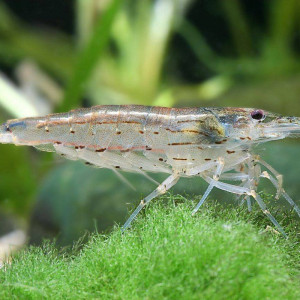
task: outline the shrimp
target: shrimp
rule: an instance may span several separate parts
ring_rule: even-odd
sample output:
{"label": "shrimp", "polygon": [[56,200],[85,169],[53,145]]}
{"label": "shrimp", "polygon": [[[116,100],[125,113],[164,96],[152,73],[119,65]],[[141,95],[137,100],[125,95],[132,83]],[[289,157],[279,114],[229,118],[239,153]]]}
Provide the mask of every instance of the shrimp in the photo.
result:
{"label": "shrimp", "polygon": [[277,191],[276,198],[283,196],[300,217],[300,210],[282,187],[282,176],[253,152],[253,145],[269,141],[282,139],[291,136],[300,137],[300,117],[286,117],[257,109],[245,108],[172,108],[131,105],[116,106],[108,105],[75,110],[66,113],[52,114],[47,116],[9,120],[0,127],[0,143],[8,143],[33,146],[40,150],[56,152],[69,159],[85,161],[86,164],[118,171],[136,172],[147,176],[145,172],[161,172],[169,175],[151,194],[144,198],[123,226],[123,230],[129,227],[140,211],[153,199],[167,192],[182,177],[200,176],[209,186],[191,214],[197,212],[214,188],[220,189],[237,195],[247,202],[248,209],[251,210],[251,199],[255,200],[263,212],[284,236],[284,230],[268,210],[263,200],[256,191],[261,177],[269,180]]}

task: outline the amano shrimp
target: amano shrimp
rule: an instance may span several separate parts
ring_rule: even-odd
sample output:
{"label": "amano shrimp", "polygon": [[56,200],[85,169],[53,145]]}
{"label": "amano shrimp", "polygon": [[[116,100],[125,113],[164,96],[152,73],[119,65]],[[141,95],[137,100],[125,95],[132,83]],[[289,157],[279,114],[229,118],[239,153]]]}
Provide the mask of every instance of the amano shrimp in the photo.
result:
{"label": "amano shrimp", "polygon": [[207,198],[214,187],[241,196],[251,211],[251,199],[257,202],[263,212],[284,236],[284,230],[269,211],[257,191],[258,184],[261,178],[269,180],[277,191],[276,198],[282,196],[300,216],[300,210],[282,187],[282,176],[253,152],[253,146],[260,143],[291,137],[300,137],[300,118],[283,116],[257,109],[245,108],[171,108],[134,105],[106,105],[74,110],[67,113],[52,114],[42,117],[8,120],[0,129],[0,143],[8,143],[33,146],[44,151],[53,151],[69,159],[86,161],[84,163],[101,168],[107,168],[117,171],[135,172],[148,176],[147,172],[158,172],[167,173],[168,177],[150,194],[144,198],[123,226],[123,230],[128,228],[139,212],[153,199],[167,192],[182,177],[198,176],[208,183],[207,189],[192,213],[196,213]]}

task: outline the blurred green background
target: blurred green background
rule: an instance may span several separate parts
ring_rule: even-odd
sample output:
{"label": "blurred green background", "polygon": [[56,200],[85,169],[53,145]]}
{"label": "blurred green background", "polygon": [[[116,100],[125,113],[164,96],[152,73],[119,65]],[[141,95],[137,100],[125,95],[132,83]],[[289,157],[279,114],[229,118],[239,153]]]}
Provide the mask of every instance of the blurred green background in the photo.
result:
{"label": "blurred green background", "polygon": [[[142,0],[84,0],[62,1],[48,0],[38,1],[22,0],[18,1],[0,0],[0,116],[2,121],[11,118],[40,115],[100,104],[136,104],[170,106],[224,106],[257,107],[289,115],[300,115],[300,2],[296,0],[264,0],[260,1],[242,0]],[[87,232],[95,230],[108,231],[115,223],[124,222],[128,213],[141,198],[154,189],[154,184],[135,174],[123,174],[136,188],[136,192],[126,185],[110,170],[90,168],[79,162],[66,161],[52,154],[39,152],[31,148],[0,145],[0,235],[4,234],[15,228],[23,228],[27,230],[30,243],[38,244],[45,238],[56,238],[58,245],[69,245]],[[259,146],[256,151],[283,174],[286,189],[298,204],[300,199],[299,170],[300,143],[292,139]],[[193,178],[189,180],[181,180],[175,188],[174,193],[202,194],[205,186],[200,179]],[[233,197],[222,192],[215,192],[213,196],[223,202],[232,201]],[[154,177],[160,181],[165,177],[159,174]]]}

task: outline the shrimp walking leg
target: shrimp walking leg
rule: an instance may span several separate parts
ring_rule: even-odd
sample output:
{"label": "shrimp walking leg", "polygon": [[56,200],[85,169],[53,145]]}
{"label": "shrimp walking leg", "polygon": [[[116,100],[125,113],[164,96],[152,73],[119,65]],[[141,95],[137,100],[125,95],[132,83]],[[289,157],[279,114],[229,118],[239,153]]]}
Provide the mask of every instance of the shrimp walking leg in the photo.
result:
{"label": "shrimp walking leg", "polygon": [[252,210],[252,205],[251,200],[249,196],[245,196],[242,200],[241,199],[240,206],[244,205],[245,201],[246,201],[248,211],[251,212]]}
{"label": "shrimp walking leg", "polygon": [[267,209],[267,208],[261,197],[253,190],[243,187],[229,184],[214,180],[214,179],[207,176],[203,176],[203,177],[206,181],[210,183],[214,182],[216,187],[222,190],[237,194],[245,194],[253,197],[256,201],[262,210],[263,212],[278,229],[285,237],[287,237],[283,229],[280,225],[272,215]]}
{"label": "shrimp walking leg", "polygon": [[[282,189],[282,195],[292,207],[295,210],[299,217],[300,217],[300,210],[298,206],[296,204],[291,198],[285,191],[286,190]],[[274,186],[277,190],[278,188],[278,183],[276,179],[266,171],[264,171],[261,175],[261,177],[268,179]]]}
{"label": "shrimp walking leg", "polygon": [[[247,162],[248,168],[248,175],[249,177],[247,181],[245,182],[244,187],[248,188],[249,190],[254,191],[256,192],[258,185],[260,177],[261,171],[260,166],[254,163],[252,158],[249,158]],[[245,198],[246,199],[248,211],[251,212],[252,210],[251,198],[248,194]]]}
{"label": "shrimp walking leg", "polygon": [[249,196],[246,197],[248,211],[251,212],[252,211],[252,207],[251,200]]}
{"label": "shrimp walking leg", "polygon": [[[245,202],[246,201],[248,211],[251,212],[252,210],[252,205],[251,200],[249,196],[250,195],[245,195],[247,196],[244,196],[240,204],[241,207]],[[244,183],[239,186],[245,187],[247,186],[247,182],[246,184]],[[238,196],[238,200],[240,197],[241,196]]]}
{"label": "shrimp walking leg", "polygon": [[163,194],[167,192],[170,188],[176,184],[180,177],[178,174],[173,174],[170,176],[164,181],[150,194],[142,200],[141,201],[139,205],[131,215],[128,219],[123,226],[122,231],[126,230],[130,225],[137,215],[150,201],[158,196]]}
{"label": "shrimp walking leg", "polygon": [[262,210],[263,212],[271,221],[286,238],[287,236],[283,229],[280,225],[272,215],[267,209],[267,208],[261,197],[255,192],[253,191],[252,195],[253,197],[256,201]]}
{"label": "shrimp walking leg", "polygon": [[[248,185],[248,181],[250,180],[249,174],[245,174],[240,172],[236,173],[226,173],[221,175],[220,178],[222,180],[239,181],[243,182],[239,185],[242,187],[246,187]],[[248,211],[251,212],[252,210],[251,200],[249,196],[248,195],[243,197],[240,203],[240,207],[241,206],[245,203],[246,200]],[[236,200],[240,200],[241,196],[242,195],[238,195]]]}
{"label": "shrimp walking leg", "polygon": [[281,174],[273,168],[273,167],[263,160],[258,156],[256,157],[256,161],[260,163],[263,166],[276,177],[278,183],[276,187],[277,188],[277,192],[275,198],[278,199],[279,199],[281,194],[283,190],[283,178]]}
{"label": "shrimp walking leg", "polygon": [[[245,196],[245,198],[244,196],[240,203],[240,206],[243,206],[246,200],[247,207],[249,212],[253,211],[252,210],[252,207],[251,200],[249,196]],[[240,197],[238,197],[237,199],[238,201]]]}
{"label": "shrimp walking leg", "polygon": [[[208,196],[214,187],[215,186],[213,182],[209,184],[209,186],[199,202],[198,203],[192,212],[192,216],[193,215],[197,212]],[[215,180],[217,180],[219,179],[221,174],[224,167],[224,159],[220,158],[219,159],[217,165],[217,167],[214,175]]]}
{"label": "shrimp walking leg", "polygon": [[224,173],[226,174],[222,174],[220,177],[221,180],[239,181],[249,180],[247,179],[249,179],[249,175],[248,174],[238,173]]}
{"label": "shrimp walking leg", "polygon": [[202,175],[202,178],[207,182],[210,184],[210,183],[214,183],[215,187],[222,190],[230,192],[235,194],[242,195],[250,195],[250,191],[249,189],[242,186],[238,186],[230,184],[225,183],[220,181],[217,181],[210,177],[205,175]]}

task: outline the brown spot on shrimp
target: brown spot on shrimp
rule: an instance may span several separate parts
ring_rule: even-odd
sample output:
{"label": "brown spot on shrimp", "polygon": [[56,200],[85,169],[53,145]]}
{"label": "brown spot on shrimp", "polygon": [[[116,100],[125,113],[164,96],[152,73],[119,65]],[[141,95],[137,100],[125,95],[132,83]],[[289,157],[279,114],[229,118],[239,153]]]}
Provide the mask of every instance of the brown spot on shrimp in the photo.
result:
{"label": "brown spot on shrimp", "polygon": [[85,149],[85,146],[79,145],[81,146],[75,146],[75,148],[76,150],[81,149]]}
{"label": "brown spot on shrimp", "polygon": [[139,122],[135,121],[122,121],[118,123],[125,124],[141,124]]}
{"label": "brown spot on shrimp", "polygon": [[197,130],[187,129],[176,130],[172,130],[169,128],[166,129],[166,130],[171,132],[172,133],[190,133],[201,134],[206,135],[206,133],[201,132]]}
{"label": "brown spot on shrimp", "polygon": [[120,150],[121,153],[125,153],[130,152],[130,149],[123,149],[125,150]]}
{"label": "brown spot on shrimp", "polygon": [[105,121],[101,122],[96,122],[95,124],[99,125],[108,124],[117,124],[117,122],[113,121]]}
{"label": "brown spot on shrimp", "polygon": [[176,122],[179,123],[189,123],[193,122],[200,123],[200,124],[206,122],[203,120],[192,120],[188,119],[190,120],[180,120]]}
{"label": "brown spot on shrimp", "polygon": [[189,142],[185,142],[179,143],[180,142],[176,143],[168,143],[168,146],[178,146],[191,145],[196,143]]}
{"label": "brown spot on shrimp", "polygon": [[106,148],[102,148],[100,149],[96,149],[95,152],[100,152],[98,153],[103,152],[104,152],[108,149]]}
{"label": "brown spot on shrimp", "polygon": [[234,154],[236,152],[234,151],[227,150],[226,152],[229,154]]}
{"label": "brown spot on shrimp", "polygon": [[197,130],[185,129],[187,130],[183,130],[180,132],[188,133],[203,134],[205,134]]}

